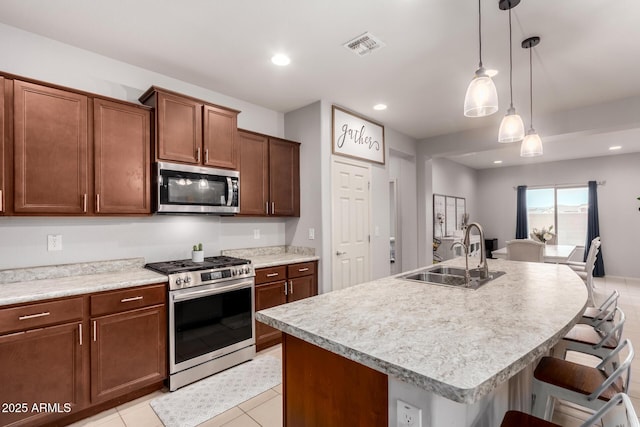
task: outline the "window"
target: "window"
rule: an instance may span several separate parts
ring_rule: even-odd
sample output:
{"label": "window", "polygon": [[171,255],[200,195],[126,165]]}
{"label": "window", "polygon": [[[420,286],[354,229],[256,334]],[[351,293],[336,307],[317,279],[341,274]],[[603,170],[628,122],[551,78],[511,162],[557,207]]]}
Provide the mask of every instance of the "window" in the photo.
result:
{"label": "window", "polygon": [[588,187],[567,187],[565,188],[545,188],[527,189],[527,207],[529,234],[535,228],[539,229],[553,226],[553,230],[557,237],[554,243],[561,245],[576,245],[581,246],[585,244],[587,232],[588,202]]}

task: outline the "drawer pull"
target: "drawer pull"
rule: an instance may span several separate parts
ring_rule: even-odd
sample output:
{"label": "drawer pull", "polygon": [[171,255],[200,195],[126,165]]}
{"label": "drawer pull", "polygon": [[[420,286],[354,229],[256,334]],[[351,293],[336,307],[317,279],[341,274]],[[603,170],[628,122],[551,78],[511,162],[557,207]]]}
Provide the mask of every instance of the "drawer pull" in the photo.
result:
{"label": "drawer pull", "polygon": [[96,342],[97,338],[97,328],[96,321],[93,321],[93,341]]}
{"label": "drawer pull", "polygon": [[279,273],[275,272],[277,273],[272,273],[266,274],[266,277],[274,277],[279,275]]}
{"label": "drawer pull", "polygon": [[309,270],[309,268],[301,268],[300,267],[299,272],[305,272]]}
{"label": "drawer pull", "polygon": [[20,315],[19,320],[26,320],[35,318],[44,317],[50,315],[50,312],[45,312],[41,313],[21,316]]}
{"label": "drawer pull", "polygon": [[293,289],[293,281],[291,280],[289,281],[290,289],[289,293],[290,293],[292,296],[294,292]]}
{"label": "drawer pull", "polygon": [[79,345],[81,346],[83,345],[82,328],[82,323],[78,324],[79,328]]}
{"label": "drawer pull", "polygon": [[142,300],[143,298],[143,296],[137,296],[135,297],[125,298],[121,300],[121,303],[129,302],[133,301]]}

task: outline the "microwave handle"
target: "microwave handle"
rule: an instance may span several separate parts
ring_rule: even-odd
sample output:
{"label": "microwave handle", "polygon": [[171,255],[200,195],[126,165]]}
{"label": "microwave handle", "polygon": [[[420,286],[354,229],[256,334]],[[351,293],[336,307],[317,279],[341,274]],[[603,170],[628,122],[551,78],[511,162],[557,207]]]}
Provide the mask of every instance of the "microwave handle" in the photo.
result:
{"label": "microwave handle", "polygon": [[227,183],[227,206],[232,206],[233,198],[233,188],[232,181],[231,177],[226,177]]}

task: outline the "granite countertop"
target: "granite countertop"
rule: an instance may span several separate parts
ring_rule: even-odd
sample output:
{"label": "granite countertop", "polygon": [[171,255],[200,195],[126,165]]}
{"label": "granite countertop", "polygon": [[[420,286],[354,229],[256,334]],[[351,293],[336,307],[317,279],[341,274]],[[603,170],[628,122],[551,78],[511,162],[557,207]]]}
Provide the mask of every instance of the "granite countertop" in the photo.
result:
{"label": "granite countertop", "polygon": [[[455,288],[408,281],[393,276],[261,311],[256,314],[256,319],[289,334],[406,382],[460,403],[474,403],[549,350],[570,329],[580,316],[587,302],[587,292],[583,281],[566,265],[518,262],[502,260],[488,260],[491,271],[498,270],[508,273],[475,290]],[[457,258],[441,264],[464,266],[464,258]]]}
{"label": "granite countertop", "polygon": [[315,255],[315,250],[308,248],[286,246],[271,246],[273,247],[252,248],[228,250],[223,250],[220,254],[242,258],[250,259],[254,268],[263,268],[319,260],[319,257]]}
{"label": "granite countertop", "polygon": [[71,296],[110,290],[167,282],[167,276],[145,269],[143,257],[134,259],[120,260],[39,267],[7,270],[0,271],[0,306],[38,301],[47,299]]}

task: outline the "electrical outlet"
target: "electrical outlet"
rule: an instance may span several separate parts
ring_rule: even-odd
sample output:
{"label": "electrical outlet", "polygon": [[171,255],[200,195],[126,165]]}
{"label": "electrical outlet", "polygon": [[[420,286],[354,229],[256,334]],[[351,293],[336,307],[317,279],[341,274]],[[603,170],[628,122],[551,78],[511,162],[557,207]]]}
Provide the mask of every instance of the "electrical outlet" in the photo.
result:
{"label": "electrical outlet", "polygon": [[308,239],[310,240],[314,240],[315,238],[315,229],[313,228],[309,228],[308,233]]}
{"label": "electrical outlet", "polygon": [[422,427],[422,410],[410,404],[398,399],[397,402],[397,427]]}
{"label": "electrical outlet", "polygon": [[62,249],[62,235],[47,235],[47,250],[50,251],[61,251]]}
{"label": "electrical outlet", "polygon": [[254,229],[253,232],[253,238],[256,240],[260,239],[260,229]]}

